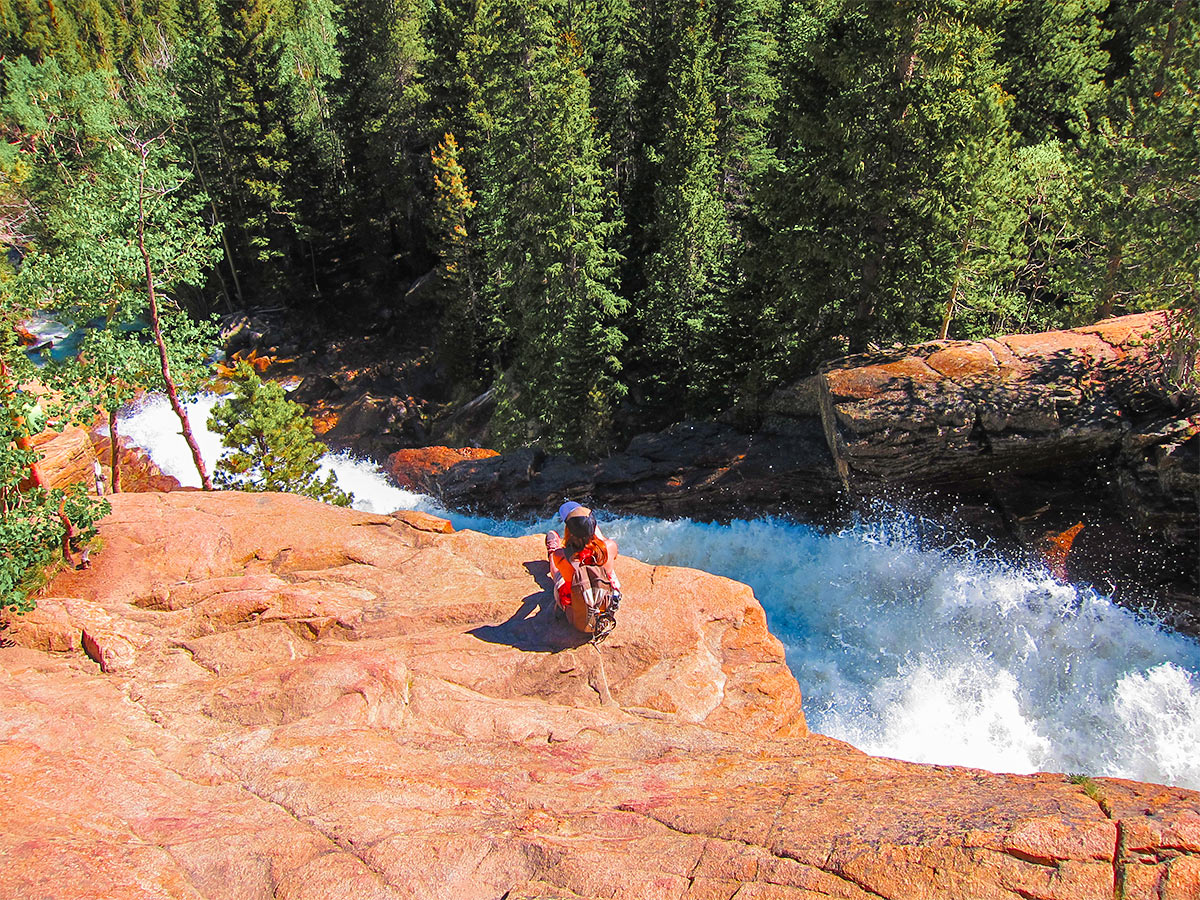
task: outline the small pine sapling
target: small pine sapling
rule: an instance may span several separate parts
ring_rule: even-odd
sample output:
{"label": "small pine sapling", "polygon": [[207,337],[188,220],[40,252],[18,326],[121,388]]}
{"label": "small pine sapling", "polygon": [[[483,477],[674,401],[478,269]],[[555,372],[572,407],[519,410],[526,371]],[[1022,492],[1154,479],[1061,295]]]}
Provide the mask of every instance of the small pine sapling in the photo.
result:
{"label": "small pine sapling", "polygon": [[323,479],[318,476],[319,461],[327,448],[315,438],[312,422],[300,405],[287,399],[279,383],[262,380],[250,365],[244,361],[239,363],[232,378],[233,395],[213,408],[208,421],[209,427],[222,436],[222,445],[230,450],[216,465],[215,481],[219,487],[256,492],[278,491],[295,493],[339,506],[349,506],[353,498],[337,486],[336,475],[331,472]]}

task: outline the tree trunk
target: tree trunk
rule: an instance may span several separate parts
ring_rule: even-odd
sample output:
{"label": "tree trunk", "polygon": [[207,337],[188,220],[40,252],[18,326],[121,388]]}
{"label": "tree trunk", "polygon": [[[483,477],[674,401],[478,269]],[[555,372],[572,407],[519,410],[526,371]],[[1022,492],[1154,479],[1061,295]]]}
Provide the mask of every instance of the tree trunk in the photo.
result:
{"label": "tree trunk", "polygon": [[963,270],[970,245],[970,236],[975,220],[973,213],[966,224],[960,248],[960,253],[951,292],[947,301],[938,339],[946,340],[948,336],[948,331],[955,311]]}
{"label": "tree trunk", "polygon": [[872,220],[870,239],[876,251],[863,262],[859,301],[856,307],[851,330],[851,350],[857,352],[864,349],[870,330],[870,326],[875,314],[875,293],[885,255],[885,242],[889,220],[883,213],[877,213]]}
{"label": "tree trunk", "polygon": [[144,184],[149,143],[138,145],[141,152],[142,162],[139,171],[138,194],[138,214],[137,233],[139,249],[143,259],[150,309],[151,326],[159,356],[161,373],[168,398],[172,408],[180,421],[183,435],[191,453],[204,490],[213,491],[213,485],[192,430],[186,411],[179,400],[177,392],[170,370],[165,342],[162,335],[152,266],[145,242]]}
{"label": "tree trunk", "polygon": [[117,415],[115,410],[109,410],[110,449],[111,463],[111,491],[115,494],[120,492],[119,462],[119,444],[117,428]]}
{"label": "tree trunk", "polygon": [[1178,26],[1186,15],[1190,0],[1175,0],[1164,45],[1159,69],[1153,86],[1152,95],[1156,100],[1161,96],[1165,83],[1166,71],[1177,42]]}
{"label": "tree trunk", "polygon": [[1097,321],[1111,317],[1115,302],[1116,280],[1122,264],[1123,246],[1119,243],[1116,243],[1110,247],[1105,279],[1099,303],[1096,309],[1095,316]]}

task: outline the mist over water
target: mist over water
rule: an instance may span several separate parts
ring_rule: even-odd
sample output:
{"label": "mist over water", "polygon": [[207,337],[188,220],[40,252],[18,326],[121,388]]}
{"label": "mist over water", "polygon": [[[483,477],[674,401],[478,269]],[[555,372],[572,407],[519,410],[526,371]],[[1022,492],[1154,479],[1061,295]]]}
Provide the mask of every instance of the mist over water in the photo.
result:
{"label": "mist over water", "polygon": [[[775,518],[714,524],[640,517],[602,518],[606,532],[620,542],[622,553],[653,563],[693,567],[733,578],[752,586],[802,688],[806,715],[812,730],[848,741],[868,753],[922,762],[966,765],[1006,772],[1061,771],[1124,777],[1200,789],[1200,644],[1122,608],[1089,587],[1061,584],[1042,569],[1010,563],[972,545],[928,538],[918,521],[901,513],[884,512],[836,535]],[[383,513],[399,508],[418,509],[448,517],[456,526],[512,537],[546,530],[554,524],[491,520],[449,513],[430,498],[390,486],[375,464],[338,453],[325,458],[359,509]],[[190,485],[199,482],[166,398],[152,398],[122,417],[121,431],[149,451],[161,469]],[[190,405],[198,433],[216,398],[204,397]],[[221,450],[217,437],[205,433],[199,441],[210,466]]]}

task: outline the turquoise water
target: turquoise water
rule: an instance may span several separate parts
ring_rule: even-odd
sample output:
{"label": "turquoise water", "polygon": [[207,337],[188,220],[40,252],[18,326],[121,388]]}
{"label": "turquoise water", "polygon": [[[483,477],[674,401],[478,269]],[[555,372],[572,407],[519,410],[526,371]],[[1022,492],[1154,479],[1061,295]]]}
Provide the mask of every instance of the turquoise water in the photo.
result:
{"label": "turquoise water", "polygon": [[[622,553],[652,563],[698,568],[748,583],[764,606],[772,632],[786,644],[788,662],[803,691],[809,727],[875,754],[922,762],[966,765],[1006,772],[1061,771],[1125,777],[1200,789],[1200,644],[1135,615],[1089,587],[1061,584],[1041,568],[1017,565],[945,534],[934,544],[920,522],[899,512],[882,511],[854,527],[832,534],[784,520],[735,521],[727,525],[635,517],[600,517],[606,532],[620,542]],[[375,464],[336,454],[326,459],[362,510],[386,512],[403,507],[447,516],[456,526],[509,537],[545,531],[553,523],[486,519],[445,512],[430,498],[390,486]],[[150,398],[141,408],[127,412],[121,428],[171,474],[198,483],[176,423],[163,398]],[[194,427],[205,419],[215,397],[194,402]],[[206,460],[215,460],[220,449],[216,437],[200,438]]]}

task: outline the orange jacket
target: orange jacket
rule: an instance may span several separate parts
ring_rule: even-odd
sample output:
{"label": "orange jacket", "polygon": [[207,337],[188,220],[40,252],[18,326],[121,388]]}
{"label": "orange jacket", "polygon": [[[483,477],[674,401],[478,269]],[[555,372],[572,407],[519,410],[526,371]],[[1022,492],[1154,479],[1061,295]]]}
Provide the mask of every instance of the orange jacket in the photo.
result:
{"label": "orange jacket", "polygon": [[[569,602],[574,571],[573,567],[567,558],[565,549],[558,549],[552,553],[551,558],[553,563],[562,577],[563,581],[559,588],[559,596]],[[603,539],[608,551],[608,558],[605,564],[606,568],[611,568],[618,551],[618,546],[616,541],[609,539]],[[591,555],[586,549],[577,557],[582,564],[591,564]]]}

